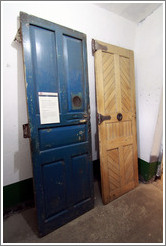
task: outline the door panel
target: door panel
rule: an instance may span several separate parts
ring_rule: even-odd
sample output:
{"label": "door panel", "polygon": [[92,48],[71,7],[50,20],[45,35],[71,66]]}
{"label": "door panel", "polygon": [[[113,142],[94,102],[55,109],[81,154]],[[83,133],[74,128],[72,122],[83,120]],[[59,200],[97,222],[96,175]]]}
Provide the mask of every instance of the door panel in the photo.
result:
{"label": "door panel", "polygon": [[120,56],[119,60],[120,64],[119,63],[120,69],[120,78],[121,96],[121,107],[123,112],[130,112],[132,111],[131,106],[131,92],[130,69],[130,63],[129,58],[124,57]]}
{"label": "door panel", "polygon": [[117,111],[117,107],[116,92],[115,76],[114,71],[114,55],[112,54],[102,52],[103,66],[103,79],[104,87],[103,85],[104,93],[104,104],[105,112],[106,114],[113,113]]}
{"label": "door panel", "polygon": [[120,175],[119,156],[119,150],[117,147],[116,149],[108,150],[107,154],[108,154],[107,160],[108,164],[108,173],[110,181],[110,186],[109,184],[110,192],[111,192],[119,188],[120,188],[121,184]]}
{"label": "door panel", "polygon": [[22,39],[27,97],[28,114],[31,138],[31,146],[35,194],[38,219],[39,234],[42,236],[73,219],[92,208],[94,203],[93,194],[93,184],[91,154],[90,124],[89,105],[89,96],[87,70],[86,37],[84,34],[74,31],[58,25],[21,12],[20,14]]}
{"label": "door panel", "polygon": [[88,141],[88,137],[87,128],[85,124],[81,124],[81,125],[68,126],[52,128],[45,128],[39,129],[39,137],[40,149],[41,151],[44,150],[59,147],[83,142]]}
{"label": "door panel", "polygon": [[[84,103],[83,101],[84,95],[82,95],[83,89],[83,74],[82,61],[83,57],[82,48],[82,41],[79,39],[74,38],[69,36],[63,36],[64,47],[65,67],[65,71],[67,84],[68,92],[68,112],[77,111],[82,111],[84,108]],[[77,97],[78,102],[73,98]],[[75,59],[73,59],[73,56],[75,56]],[[78,98],[79,96],[80,100]]]}
{"label": "door panel", "polygon": [[63,161],[56,161],[58,162],[46,164],[42,166],[43,182],[45,198],[45,202],[46,218],[48,218],[52,215],[65,209],[67,204],[66,197],[66,173],[65,168],[66,170],[65,162]]}
{"label": "door panel", "polygon": [[75,156],[72,159],[72,164],[73,176],[75,180],[74,181],[74,185],[76,185],[75,189],[74,190],[76,199],[75,200],[75,204],[86,199],[90,196],[90,192],[89,187],[90,186],[89,181],[89,169],[88,160],[88,156],[87,154],[83,154],[85,155]]}
{"label": "door panel", "polygon": [[138,183],[138,172],[137,153],[136,130],[135,94],[134,69],[133,52],[119,47],[103,43],[99,41],[95,41],[99,48],[94,52],[95,60],[96,83],[97,103],[97,107],[98,113],[104,116],[111,116],[111,120],[104,121],[98,125],[99,135],[100,160],[101,168],[102,198],[104,204],[105,204],[134,188]]}
{"label": "door panel", "polygon": [[57,75],[56,71],[57,65],[56,48],[55,32],[42,28],[36,26],[30,25],[30,36],[32,47],[31,45],[32,50],[33,64],[35,72],[35,78],[37,89],[36,87],[37,92],[45,91],[45,92],[49,91],[53,92],[58,90]]}

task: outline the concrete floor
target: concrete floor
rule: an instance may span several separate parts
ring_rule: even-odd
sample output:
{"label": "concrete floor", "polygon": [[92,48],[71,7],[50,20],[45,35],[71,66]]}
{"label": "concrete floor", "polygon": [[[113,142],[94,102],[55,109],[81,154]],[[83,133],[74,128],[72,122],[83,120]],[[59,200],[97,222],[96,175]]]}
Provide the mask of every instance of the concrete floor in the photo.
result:
{"label": "concrete floor", "polygon": [[160,179],[159,181],[148,184],[140,183],[137,188],[129,192],[105,206],[102,203],[99,188],[99,184],[96,180],[94,184],[95,190],[95,208],[74,220],[65,225],[42,238],[39,238],[37,234],[36,214],[34,208],[28,209],[19,213],[12,215],[4,220],[4,225],[3,229],[4,235],[4,243],[163,243],[163,227],[162,223],[163,217],[163,200],[162,183]]}

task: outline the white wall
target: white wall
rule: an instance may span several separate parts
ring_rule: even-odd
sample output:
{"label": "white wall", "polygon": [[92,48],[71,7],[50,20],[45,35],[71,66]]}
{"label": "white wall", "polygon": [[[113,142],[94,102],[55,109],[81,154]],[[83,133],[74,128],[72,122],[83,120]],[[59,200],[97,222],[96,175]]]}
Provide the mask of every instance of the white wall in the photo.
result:
{"label": "white wall", "polygon": [[3,59],[3,140],[4,178],[4,185],[6,185],[32,177],[32,171],[30,154],[29,141],[28,139],[24,139],[22,135],[22,124],[27,123],[25,92],[22,62],[21,45],[13,42],[18,27],[17,24],[17,20],[20,11],[22,11],[65,26],[87,34],[88,69],[90,93],[91,119],[92,129],[92,147],[93,161],[97,158],[96,142],[95,105],[95,91],[94,68],[94,58],[91,52],[91,40],[92,38],[133,50],[136,31],[136,24],[96,6],[89,3],[72,3],[42,2],[26,1],[16,2],[2,2],[2,19],[3,23],[2,27],[3,41],[2,45]]}
{"label": "white wall", "polygon": [[150,157],[150,162],[155,161],[157,161],[159,156],[159,153],[162,149],[162,144],[163,138],[162,140],[163,134],[163,91],[161,94],[159,108],[158,116],[155,129],[154,134],[152,146]]}
{"label": "white wall", "polygon": [[157,10],[138,25],[137,29],[135,51],[135,76],[136,80],[137,118],[138,144],[138,156],[145,161],[150,162],[150,156],[154,154],[154,150],[152,150],[154,141],[157,143],[161,141],[160,136],[159,135],[157,140],[155,137],[155,129],[157,122],[160,100],[162,92],[163,78],[163,13],[163,8],[161,5]]}

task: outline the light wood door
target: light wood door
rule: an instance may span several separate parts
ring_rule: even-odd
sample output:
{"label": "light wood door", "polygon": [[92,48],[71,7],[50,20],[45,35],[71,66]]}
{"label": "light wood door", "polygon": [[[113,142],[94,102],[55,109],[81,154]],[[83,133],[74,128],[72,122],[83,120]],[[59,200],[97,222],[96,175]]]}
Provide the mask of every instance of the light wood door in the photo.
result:
{"label": "light wood door", "polygon": [[[97,49],[94,54],[95,60],[96,85],[97,103],[97,108],[98,114],[105,116],[111,116],[111,120],[106,120],[99,124],[98,123],[99,138],[100,160],[102,195],[103,204],[106,204],[137,186],[138,182],[138,166],[137,151],[136,128],[136,118],[135,95],[134,64],[134,56],[133,51],[104,43],[99,41],[95,41]],[[117,116],[120,112],[122,119],[118,121]]]}

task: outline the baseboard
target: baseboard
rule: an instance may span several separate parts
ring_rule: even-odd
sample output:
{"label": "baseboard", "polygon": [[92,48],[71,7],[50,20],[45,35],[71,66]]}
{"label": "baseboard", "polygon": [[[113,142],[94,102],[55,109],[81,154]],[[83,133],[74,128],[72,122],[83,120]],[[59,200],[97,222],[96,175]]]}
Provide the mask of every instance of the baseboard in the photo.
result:
{"label": "baseboard", "polygon": [[138,159],[138,167],[139,175],[139,179],[144,182],[149,182],[154,180],[156,176],[157,168],[159,163],[157,161],[155,162],[149,163],[139,158]]}
{"label": "baseboard", "polygon": [[17,208],[20,208],[25,206],[25,204],[32,204],[34,203],[34,199],[33,182],[33,178],[30,178],[19,182],[8,185],[3,187],[3,208],[5,213],[5,211],[9,212],[12,209],[17,210]]}

